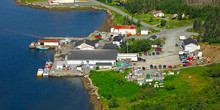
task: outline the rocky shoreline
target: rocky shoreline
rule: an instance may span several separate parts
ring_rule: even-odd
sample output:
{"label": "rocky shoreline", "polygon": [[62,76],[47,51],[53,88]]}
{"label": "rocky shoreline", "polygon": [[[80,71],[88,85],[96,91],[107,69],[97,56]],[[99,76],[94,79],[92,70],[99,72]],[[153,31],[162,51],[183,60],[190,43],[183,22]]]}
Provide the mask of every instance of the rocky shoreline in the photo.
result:
{"label": "rocky shoreline", "polygon": [[92,82],[88,75],[84,75],[86,76],[82,77],[83,84],[85,89],[90,90],[88,94],[90,95],[90,100],[93,105],[94,103],[94,109],[97,110],[103,110],[103,106],[100,100],[100,97],[98,93],[98,88],[92,84]]}

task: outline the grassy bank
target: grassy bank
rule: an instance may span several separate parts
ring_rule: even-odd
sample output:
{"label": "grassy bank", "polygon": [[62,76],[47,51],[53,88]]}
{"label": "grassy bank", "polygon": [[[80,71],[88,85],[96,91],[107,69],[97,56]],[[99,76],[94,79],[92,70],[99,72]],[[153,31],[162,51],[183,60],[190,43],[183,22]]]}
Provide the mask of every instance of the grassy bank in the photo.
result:
{"label": "grassy bank", "polygon": [[21,0],[22,3],[31,2],[44,2],[49,0]]}
{"label": "grassy bank", "polygon": [[201,67],[196,67],[181,69],[179,75],[175,75],[165,76],[165,81],[163,82],[165,87],[156,89],[149,85],[145,85],[140,87],[133,82],[127,82],[124,78],[126,73],[121,73],[113,71],[100,72],[92,71],[90,77],[96,86],[99,87],[99,91],[98,91],[101,96],[101,100],[105,109],[119,109],[117,110],[126,109],[131,109],[129,110],[138,109],[165,109],[169,110],[178,109],[192,109],[197,110],[195,109],[206,110],[204,109],[212,110],[220,108],[220,87],[219,89],[220,83],[220,64],[212,64],[212,65]]}

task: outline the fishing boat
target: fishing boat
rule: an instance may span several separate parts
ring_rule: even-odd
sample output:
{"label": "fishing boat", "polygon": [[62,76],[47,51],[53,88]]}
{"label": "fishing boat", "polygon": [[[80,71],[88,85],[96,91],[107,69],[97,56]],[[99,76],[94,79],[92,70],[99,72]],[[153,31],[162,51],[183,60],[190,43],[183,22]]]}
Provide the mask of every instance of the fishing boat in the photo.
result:
{"label": "fishing boat", "polygon": [[48,76],[49,74],[49,72],[52,66],[52,62],[51,61],[47,61],[44,67],[43,77],[44,76]]}
{"label": "fishing boat", "polygon": [[36,46],[36,49],[43,50],[48,50],[50,48],[48,47],[40,46]]}
{"label": "fishing boat", "polygon": [[41,69],[38,69],[37,75],[38,77],[43,76],[43,69],[39,68]]}

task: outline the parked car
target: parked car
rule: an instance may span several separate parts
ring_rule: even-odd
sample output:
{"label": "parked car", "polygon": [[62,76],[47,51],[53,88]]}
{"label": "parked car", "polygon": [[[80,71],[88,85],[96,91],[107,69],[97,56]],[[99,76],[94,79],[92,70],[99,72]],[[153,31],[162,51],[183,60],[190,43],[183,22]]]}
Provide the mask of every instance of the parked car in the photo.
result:
{"label": "parked car", "polygon": [[160,17],[163,18],[165,18],[165,16]]}
{"label": "parked car", "polygon": [[192,65],[192,63],[188,62],[189,63],[184,63],[187,65]]}
{"label": "parked car", "polygon": [[159,65],[159,69],[162,69],[162,65]]}
{"label": "parked car", "polygon": [[184,66],[182,64],[178,64],[179,68],[180,67]]}
{"label": "parked car", "polygon": [[155,55],[155,52],[152,52],[152,55]]}
{"label": "parked car", "polygon": [[184,64],[182,65],[185,67],[188,65]]}
{"label": "parked car", "polygon": [[174,68],[172,66],[168,66],[168,68]]}
{"label": "parked car", "polygon": [[183,58],[182,63],[189,63],[189,61],[185,59],[184,60]]}
{"label": "parked car", "polygon": [[139,53],[139,56],[142,56],[142,53]]}
{"label": "parked car", "polygon": [[144,55],[148,55],[148,54],[145,50]]}
{"label": "parked car", "polygon": [[159,55],[160,53],[161,52],[156,52],[156,55]]}
{"label": "parked car", "polygon": [[146,69],[149,70],[150,69],[149,66],[146,66]]}
{"label": "parked car", "polygon": [[163,68],[166,69],[166,65],[163,65]]}
{"label": "parked car", "polygon": [[157,66],[155,64],[154,69],[157,69]]}
{"label": "parked car", "polygon": [[153,65],[151,63],[150,68],[153,69]]}
{"label": "parked car", "polygon": [[178,45],[179,44],[175,44],[176,48]]}
{"label": "parked car", "polygon": [[151,53],[149,51],[148,55],[151,56]]}

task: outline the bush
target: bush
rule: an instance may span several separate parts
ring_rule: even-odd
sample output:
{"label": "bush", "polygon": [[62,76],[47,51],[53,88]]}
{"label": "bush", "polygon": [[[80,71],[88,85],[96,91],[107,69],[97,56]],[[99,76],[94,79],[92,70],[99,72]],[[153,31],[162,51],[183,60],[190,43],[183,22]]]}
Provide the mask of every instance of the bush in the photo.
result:
{"label": "bush", "polygon": [[166,85],[165,88],[165,89],[171,91],[169,90],[174,90],[175,88],[175,86],[171,84],[170,85]]}
{"label": "bush", "polygon": [[99,70],[100,69],[99,66],[96,66],[96,70]]}
{"label": "bush", "polygon": [[115,108],[119,106],[117,103],[117,100],[114,98],[112,98],[109,104],[109,108]]}

